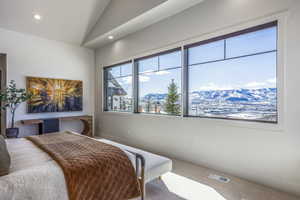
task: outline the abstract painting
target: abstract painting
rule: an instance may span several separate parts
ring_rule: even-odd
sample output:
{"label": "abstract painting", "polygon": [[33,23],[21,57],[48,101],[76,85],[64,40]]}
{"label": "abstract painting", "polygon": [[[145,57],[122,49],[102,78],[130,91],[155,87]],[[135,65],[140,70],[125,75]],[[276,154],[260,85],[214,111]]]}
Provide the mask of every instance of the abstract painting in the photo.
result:
{"label": "abstract painting", "polygon": [[49,78],[31,77],[27,77],[27,91],[31,93],[32,97],[28,103],[28,113],[34,113],[55,112],[81,111],[82,111],[83,85],[82,81],[74,80],[55,79]]}

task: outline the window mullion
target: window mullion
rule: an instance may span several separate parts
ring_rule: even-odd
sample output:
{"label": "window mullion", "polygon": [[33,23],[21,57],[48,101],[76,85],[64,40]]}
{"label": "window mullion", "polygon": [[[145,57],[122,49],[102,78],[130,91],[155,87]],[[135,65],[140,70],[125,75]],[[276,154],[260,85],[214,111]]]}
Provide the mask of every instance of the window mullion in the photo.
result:
{"label": "window mullion", "polygon": [[160,71],[160,56],[158,56],[158,61],[157,59],[158,63],[157,62],[158,65],[158,71]]}
{"label": "window mullion", "polygon": [[182,51],[181,49],[182,55],[182,116],[188,116],[188,49],[183,47],[182,46]]}
{"label": "window mullion", "polygon": [[133,70],[133,113],[138,113],[138,86],[139,88],[138,83],[139,83],[138,78],[138,61],[134,60],[132,60]]}
{"label": "window mullion", "polygon": [[107,84],[108,79],[107,74],[107,70],[105,69],[103,69],[103,94],[104,96],[103,101],[104,111],[108,111],[107,96],[107,92],[108,82]]}
{"label": "window mullion", "polygon": [[227,58],[227,57],[226,53],[227,49],[226,39],[224,39],[224,60],[228,59]]}

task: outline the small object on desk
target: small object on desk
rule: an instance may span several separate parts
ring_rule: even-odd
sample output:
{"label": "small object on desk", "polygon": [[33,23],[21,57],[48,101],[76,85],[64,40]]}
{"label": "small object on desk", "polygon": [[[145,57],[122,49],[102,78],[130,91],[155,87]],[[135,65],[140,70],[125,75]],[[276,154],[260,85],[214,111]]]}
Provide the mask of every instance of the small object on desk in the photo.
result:
{"label": "small object on desk", "polygon": [[60,130],[59,119],[57,118],[53,118],[51,119],[45,119],[44,118],[43,123],[39,123],[39,133],[42,134],[58,132],[60,131],[59,128]]}
{"label": "small object on desk", "polygon": [[9,138],[18,138],[19,132],[19,128],[7,128],[6,131],[6,137]]}

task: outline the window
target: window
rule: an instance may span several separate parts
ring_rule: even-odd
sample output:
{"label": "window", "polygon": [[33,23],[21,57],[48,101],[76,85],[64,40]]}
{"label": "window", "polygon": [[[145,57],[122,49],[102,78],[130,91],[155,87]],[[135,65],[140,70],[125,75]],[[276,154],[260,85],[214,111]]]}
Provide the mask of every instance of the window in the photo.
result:
{"label": "window", "polygon": [[256,121],[277,122],[277,89],[276,85],[277,43],[277,23],[272,23],[242,31],[202,43],[198,45],[187,47],[188,73],[188,116],[210,117],[232,119],[254,120]]}
{"label": "window", "polygon": [[133,105],[132,92],[132,63],[129,62],[127,63],[104,68],[104,81],[105,89],[104,87],[105,93],[105,110],[108,111],[116,111],[131,112],[132,110]]}
{"label": "window", "polygon": [[185,117],[198,117],[241,120],[276,123],[278,119],[277,100],[277,21],[244,30],[192,44],[176,49],[137,59],[133,61],[104,68],[104,101],[105,111],[115,111],[139,113],[147,113],[167,115],[181,115]]}
{"label": "window", "polygon": [[181,115],[181,53],[180,49],[175,51],[155,56],[137,60],[138,72],[138,112],[143,113],[165,114],[176,115]]}

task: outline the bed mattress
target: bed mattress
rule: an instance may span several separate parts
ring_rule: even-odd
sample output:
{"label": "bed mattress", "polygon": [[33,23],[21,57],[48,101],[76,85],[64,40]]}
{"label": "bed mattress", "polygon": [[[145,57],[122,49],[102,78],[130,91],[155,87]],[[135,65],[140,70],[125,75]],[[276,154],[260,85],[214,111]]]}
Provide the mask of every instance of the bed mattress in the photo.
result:
{"label": "bed mattress", "polygon": [[[18,139],[11,139],[7,140],[7,145],[11,158],[11,167],[10,172],[8,175],[0,177],[0,200],[68,200],[68,194],[63,172],[57,163],[47,154],[34,145],[33,143],[23,138]],[[135,156],[125,151],[124,150],[134,167],[135,167]]]}

